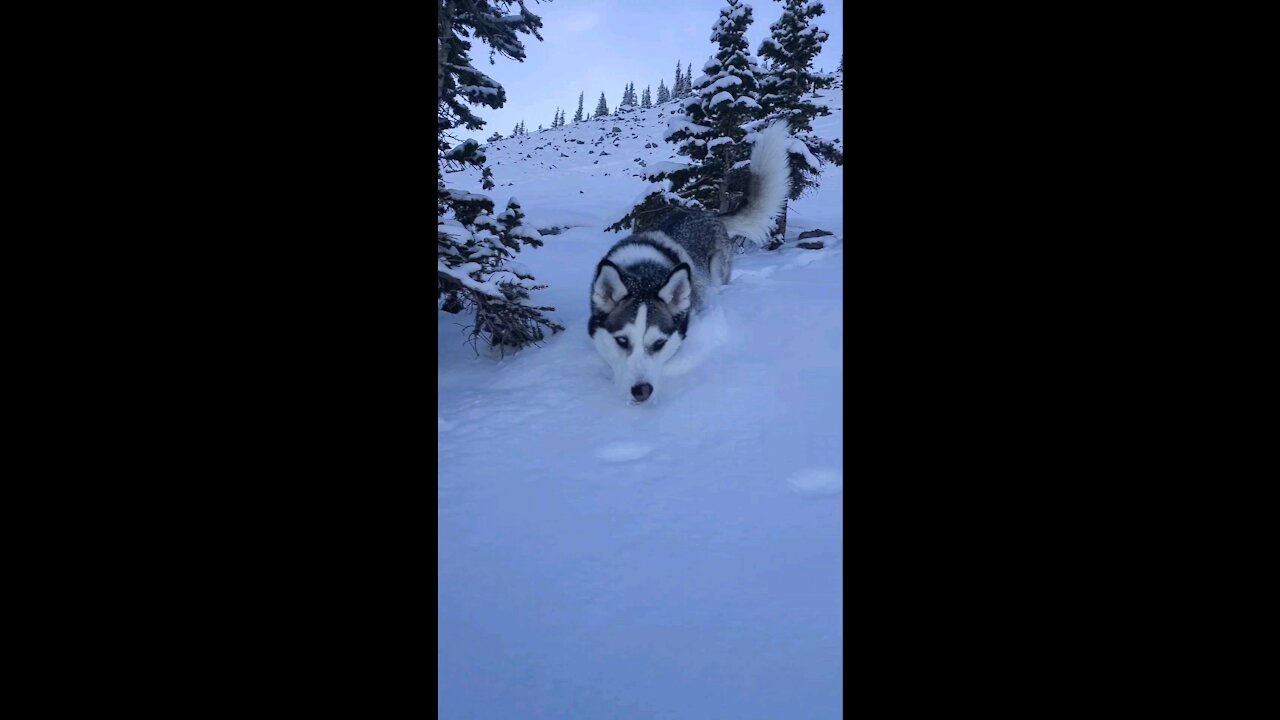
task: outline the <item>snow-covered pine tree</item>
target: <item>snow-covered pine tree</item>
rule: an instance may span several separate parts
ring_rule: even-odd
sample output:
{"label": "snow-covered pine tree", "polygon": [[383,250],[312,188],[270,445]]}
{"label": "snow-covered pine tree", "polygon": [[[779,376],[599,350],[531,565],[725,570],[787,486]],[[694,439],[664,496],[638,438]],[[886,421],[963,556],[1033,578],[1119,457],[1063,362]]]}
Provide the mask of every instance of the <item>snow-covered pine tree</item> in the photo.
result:
{"label": "snow-covered pine tree", "polygon": [[664,81],[661,81],[657,92],[656,104],[661,105],[671,100],[671,93],[665,85]]}
{"label": "snow-covered pine tree", "polygon": [[602,117],[608,115],[609,112],[604,93],[602,91],[593,117]]}
{"label": "snow-covered pine tree", "polygon": [[540,123],[537,130],[537,132],[543,132],[544,130],[543,126]]}
{"label": "snow-covered pine tree", "polygon": [[574,123],[581,122],[584,118],[584,98],[585,92],[580,93],[579,101],[574,118]]}
{"label": "snow-covered pine tree", "polygon": [[503,139],[503,137],[500,133],[496,132],[486,140],[489,144]]}
{"label": "snow-covered pine tree", "polygon": [[[449,189],[443,178],[447,169],[480,168],[484,190],[495,187],[480,144],[474,139],[459,140],[453,133],[458,127],[476,132],[485,124],[468,106],[482,105],[497,109],[506,104],[503,86],[474,68],[469,53],[475,39],[490,45],[492,53],[522,62],[526,55],[519,33],[530,34],[540,40],[541,19],[516,0],[440,0],[438,19],[438,181],[438,308],[454,314],[471,307],[477,312],[471,339],[482,338],[505,353],[541,339],[545,328],[555,332],[565,329],[542,314],[555,309],[528,305],[529,291],[539,287],[524,284],[534,278],[520,268],[514,271],[502,267],[512,245],[541,244],[535,233],[520,229],[517,215],[495,233],[491,215],[494,205],[489,196]],[[509,13],[517,3],[519,14]]]}
{"label": "snow-covered pine tree", "polygon": [[673,170],[662,170],[647,176],[651,183],[639,204],[607,230],[617,231],[634,226],[637,231],[645,230],[664,217],[671,207],[699,208],[719,212],[730,211],[733,199],[729,192],[729,179],[736,165],[745,167],[750,151],[745,141],[748,133],[741,125],[761,116],[757,96],[754,65],[744,33],[753,19],[751,8],[738,0],[728,0],[713,30],[711,41],[720,47],[704,66],[705,74],[692,81],[692,96],[680,103],[687,114],[672,116],[664,139],[676,145],[677,152],[691,160],[687,167]]}
{"label": "snow-covered pine tree", "polygon": [[691,70],[691,61],[686,69],[685,78],[685,89],[686,97],[693,95],[693,88]]}
{"label": "snow-covered pine tree", "polygon": [[652,107],[652,101],[651,97],[650,86],[646,86],[642,94],[641,101],[641,108],[648,108]]}
{"label": "snow-covered pine tree", "polygon": [[558,107],[557,107],[553,115],[553,119],[551,125],[551,129],[558,128],[560,111]]}
{"label": "snow-covered pine tree", "polygon": [[681,65],[681,61],[677,61],[675,81],[671,89],[672,99],[678,99],[682,97],[681,93],[683,88],[683,74]]}
{"label": "snow-covered pine tree", "polygon": [[[757,125],[762,126],[776,119],[785,119],[796,139],[789,149],[791,177],[791,200],[799,199],[804,191],[817,186],[822,164],[830,162],[838,166],[843,165],[843,156],[836,144],[812,134],[813,118],[830,115],[830,109],[813,102],[807,93],[830,83],[830,79],[813,72],[813,62],[829,35],[814,24],[813,19],[824,14],[825,10],[820,0],[782,0],[784,6],[782,17],[770,26],[771,36],[762,41],[758,51],[769,67],[760,77],[760,101],[767,118]],[[769,249],[779,248],[786,231],[787,205],[784,206],[775,238]]]}
{"label": "snow-covered pine tree", "polygon": [[467,285],[487,292],[472,292],[472,301],[477,308],[477,319],[471,333],[473,339],[481,339],[504,354],[543,338],[542,325],[558,332],[563,327],[542,317],[541,313],[555,308],[528,306],[529,291],[545,288],[545,285],[523,285],[534,278],[524,266],[512,260],[524,244],[537,248],[543,244],[537,231],[523,226],[523,212],[515,197],[508,201],[506,209],[494,219],[486,210],[473,220],[474,233],[464,245],[468,260],[466,274],[473,282]]}

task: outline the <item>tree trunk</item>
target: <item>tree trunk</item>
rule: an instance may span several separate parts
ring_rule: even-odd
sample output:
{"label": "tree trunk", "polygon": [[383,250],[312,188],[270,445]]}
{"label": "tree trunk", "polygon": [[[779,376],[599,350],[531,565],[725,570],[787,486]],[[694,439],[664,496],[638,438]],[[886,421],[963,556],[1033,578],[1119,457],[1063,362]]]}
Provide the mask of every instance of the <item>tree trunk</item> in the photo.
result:
{"label": "tree trunk", "polygon": [[782,246],[785,239],[787,220],[787,213],[789,200],[784,200],[784,204],[778,221],[777,238],[765,249],[770,250],[777,250]]}
{"label": "tree trunk", "polygon": [[445,67],[448,56],[448,47],[446,43],[446,38],[451,37],[452,29],[452,3],[448,0],[444,0],[440,6],[440,13],[438,43],[438,90],[437,97],[438,103],[442,100],[445,75]]}
{"label": "tree trunk", "polygon": [[[724,167],[722,176],[719,187],[720,209],[721,214],[727,213],[729,209],[729,199],[727,189],[731,165],[730,159],[732,154],[725,150],[722,153]],[[728,147],[726,145],[721,147]]]}

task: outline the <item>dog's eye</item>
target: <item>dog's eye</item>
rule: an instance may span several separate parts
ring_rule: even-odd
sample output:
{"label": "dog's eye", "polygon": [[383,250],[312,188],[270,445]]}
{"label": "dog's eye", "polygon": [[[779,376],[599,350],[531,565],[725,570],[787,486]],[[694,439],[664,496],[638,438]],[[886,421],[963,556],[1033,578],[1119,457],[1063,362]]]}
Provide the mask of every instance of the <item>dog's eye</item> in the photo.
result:
{"label": "dog's eye", "polygon": [[665,346],[666,340],[664,339],[655,342],[651,347],[653,352],[657,352],[661,350]]}
{"label": "dog's eye", "polygon": [[614,337],[619,346],[625,349],[629,346],[629,342],[627,338],[618,336],[620,337]]}

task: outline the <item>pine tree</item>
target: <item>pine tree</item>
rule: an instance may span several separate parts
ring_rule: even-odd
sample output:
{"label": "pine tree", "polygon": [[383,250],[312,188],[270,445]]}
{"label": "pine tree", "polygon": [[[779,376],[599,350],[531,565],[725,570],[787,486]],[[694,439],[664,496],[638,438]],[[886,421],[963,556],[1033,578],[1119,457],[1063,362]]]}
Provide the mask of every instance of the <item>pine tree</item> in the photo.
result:
{"label": "pine tree", "polygon": [[608,115],[609,112],[604,93],[602,92],[596,108],[595,110],[594,117],[602,117]]}
{"label": "pine tree", "polygon": [[[534,277],[502,267],[504,262],[521,244],[541,245],[535,234],[520,228],[517,214],[495,234],[492,218],[493,200],[486,195],[450,190],[444,180],[446,170],[480,168],[483,189],[495,187],[480,144],[474,139],[459,140],[454,133],[459,128],[478,132],[486,123],[473,113],[470,106],[504,107],[506,98],[503,86],[474,68],[469,54],[475,41],[488,43],[492,54],[523,62],[526,53],[519,33],[541,38],[542,20],[515,0],[439,0],[437,73],[438,77],[438,178],[437,183],[438,213],[438,309],[455,314],[471,307],[476,313],[471,334],[472,341],[482,339],[505,353],[542,339],[544,327],[554,333],[565,328],[544,316],[555,308],[528,305],[529,291],[541,287],[524,284]],[[516,3],[520,14],[509,14]]]}
{"label": "pine tree", "polygon": [[641,105],[642,108],[648,108],[652,107],[650,88],[650,86],[646,86],[642,94]]}
{"label": "pine tree", "polygon": [[671,100],[671,93],[665,85],[664,81],[661,81],[657,92],[656,103],[659,105],[663,104]]}
{"label": "pine tree", "polygon": [[692,82],[693,80],[691,72],[691,61],[686,69],[685,78],[685,87],[686,97],[693,95],[693,86]]}
{"label": "pine tree", "polygon": [[[830,85],[831,79],[813,71],[813,62],[829,35],[812,23],[813,19],[826,13],[820,0],[784,0],[783,16],[770,26],[771,35],[760,43],[759,55],[768,62],[768,69],[760,77],[761,89],[760,102],[767,116],[764,123],[783,118],[803,146],[803,151],[794,145],[788,157],[791,174],[791,200],[798,199],[804,191],[817,186],[823,164],[830,162],[838,166],[843,165],[843,155],[834,143],[812,134],[812,119],[830,115],[830,109],[812,102],[806,92]],[[785,204],[776,236],[771,248],[779,247],[786,230],[786,208]]]}
{"label": "pine tree", "polygon": [[579,102],[574,118],[574,123],[581,122],[584,118],[584,108],[583,101],[585,93],[584,92],[580,94]]}
{"label": "pine tree", "polygon": [[735,163],[747,159],[750,151],[743,123],[759,117],[760,108],[756,94],[755,67],[744,35],[753,18],[752,10],[739,0],[727,0],[710,37],[720,48],[703,67],[705,73],[690,90],[692,96],[682,102],[686,115],[676,115],[669,122],[665,140],[675,144],[678,153],[691,159],[688,167],[647,176],[653,184],[639,205],[608,229],[616,231],[634,225],[637,231],[649,228],[673,206],[705,209],[723,213],[729,210],[733,198],[729,192],[729,182]]}
{"label": "pine tree", "polygon": [[504,138],[500,133],[496,132],[488,138],[487,142],[491,143],[502,140]]}
{"label": "pine tree", "polygon": [[683,79],[683,75],[680,61],[678,61],[676,67],[675,84],[671,87],[672,99],[678,99],[682,97]]}
{"label": "pine tree", "polygon": [[466,272],[476,285],[487,288],[489,292],[473,292],[472,300],[478,310],[476,324],[472,329],[472,336],[484,340],[504,354],[543,338],[542,326],[549,327],[553,333],[565,328],[544,318],[540,314],[555,308],[529,306],[529,290],[544,289],[546,285],[525,285],[524,281],[535,280],[523,267],[509,262],[524,245],[539,247],[543,245],[539,232],[522,226],[524,216],[517,200],[513,197],[508,202],[506,209],[494,219],[487,211],[475,217],[473,235],[463,247],[469,266],[479,266]]}

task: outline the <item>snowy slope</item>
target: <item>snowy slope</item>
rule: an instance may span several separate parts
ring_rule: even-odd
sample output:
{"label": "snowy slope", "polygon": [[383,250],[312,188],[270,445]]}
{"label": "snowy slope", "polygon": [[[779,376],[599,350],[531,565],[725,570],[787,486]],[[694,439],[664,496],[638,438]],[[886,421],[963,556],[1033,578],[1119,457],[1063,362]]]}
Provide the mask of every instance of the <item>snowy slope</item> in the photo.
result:
{"label": "snowy slope", "polygon": [[[836,232],[823,250],[785,249],[736,256],[733,280],[692,328],[659,395],[648,405],[631,406],[618,393],[586,334],[589,286],[596,262],[621,235],[602,230],[625,213],[644,188],[638,162],[682,161],[661,138],[674,104],[493,143],[487,151],[498,187],[488,192],[500,208],[510,196],[518,197],[532,227],[570,226],[518,258],[549,288],[534,295],[568,331],[502,360],[475,353],[463,340],[464,317],[439,312],[438,455],[439,710],[441,718],[838,718],[842,703],[842,387],[843,169],[828,167],[817,195],[792,204],[788,236],[815,226]],[[826,91],[833,114],[814,123],[818,134],[842,138],[842,90]],[[475,172],[447,175],[451,188],[481,192]]]}

